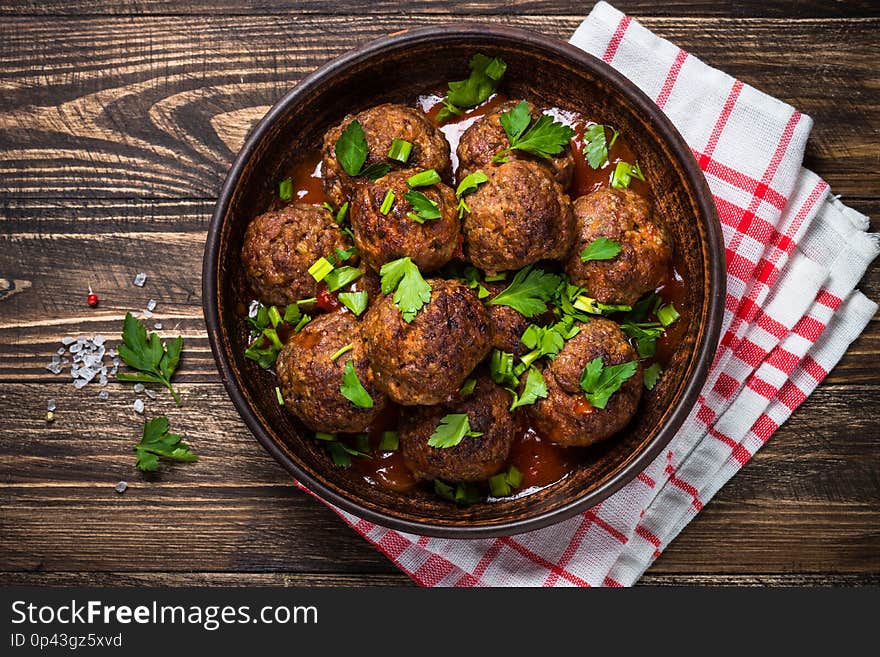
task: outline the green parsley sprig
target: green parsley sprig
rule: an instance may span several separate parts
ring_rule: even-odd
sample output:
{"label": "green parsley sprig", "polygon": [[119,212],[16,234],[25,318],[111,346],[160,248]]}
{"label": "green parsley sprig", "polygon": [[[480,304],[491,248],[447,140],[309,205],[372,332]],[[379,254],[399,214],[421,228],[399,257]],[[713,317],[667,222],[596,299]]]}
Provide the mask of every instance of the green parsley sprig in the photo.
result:
{"label": "green parsley sprig", "polygon": [[466,80],[448,82],[448,91],[442,102],[444,106],[437,115],[437,121],[441,122],[454,115],[460,115],[463,109],[474,107],[488,99],[496,90],[506,70],[506,65],[504,61],[498,58],[492,58],[480,53],[476,53],[469,62],[470,74]]}
{"label": "green parsley sprig", "polygon": [[[609,161],[609,152],[619,136],[619,132],[610,126],[598,124],[592,124],[584,131],[585,153],[588,164],[594,169],[598,169],[604,165]],[[611,130],[613,134],[610,142],[606,138],[606,128]]]}
{"label": "green parsley sprig", "polygon": [[547,304],[553,297],[562,280],[559,275],[549,273],[529,265],[516,273],[510,285],[488,302],[491,305],[505,305],[513,308],[525,316],[530,317],[546,312],[548,308]]}
{"label": "green parsley sprig", "polygon": [[381,162],[374,163],[364,168],[369,152],[369,148],[363,128],[358,120],[354,119],[345,128],[336,142],[334,149],[337,160],[348,175],[353,177],[358,176],[366,177],[373,181],[380,178],[389,172],[391,168],[389,164]]}
{"label": "green parsley sprig", "polygon": [[197,460],[198,456],[190,450],[189,445],[181,440],[181,435],[169,433],[169,419],[164,416],[159,416],[144,422],[142,438],[134,447],[137,456],[136,465],[141,471],[155,471],[159,469],[159,458],[175,461],[192,462]]}
{"label": "green parsley sprig", "polygon": [[184,340],[179,336],[167,344],[163,344],[157,333],[148,333],[144,325],[129,312],[124,319],[122,336],[123,344],[118,347],[118,354],[128,366],[140,372],[135,374],[129,373],[117,373],[116,378],[121,381],[147,383],[156,383],[166,386],[177,404],[181,406],[181,398],[171,384],[171,380],[179,364]]}
{"label": "green parsley sprig", "polygon": [[482,432],[477,432],[472,430],[470,424],[468,414],[448,414],[441,418],[439,424],[430,437],[428,441],[429,446],[437,448],[450,448],[456,446],[466,437],[478,437],[483,435]]}
{"label": "green parsley sprig", "polygon": [[466,176],[458,185],[455,193],[459,200],[458,207],[458,214],[460,219],[463,217],[465,212],[471,212],[464,200],[464,196],[477,190],[479,185],[488,181],[488,177],[483,171],[477,171]]}
{"label": "green parsley sprig", "polygon": [[408,217],[421,224],[428,220],[434,220],[439,219],[442,215],[437,203],[432,200],[423,193],[415,190],[405,192],[404,197],[409,204],[413,207],[414,212],[406,213]]}
{"label": "green parsley sprig", "polygon": [[543,158],[548,159],[561,153],[568,144],[574,135],[574,131],[571,127],[556,121],[550,115],[542,114],[530,127],[531,117],[527,101],[520,101],[515,107],[508,111],[502,113],[499,119],[508,137],[509,147],[494,157],[492,161],[497,163],[506,161],[505,155],[513,150],[519,150]]}
{"label": "green parsley sprig", "polygon": [[372,398],[360,381],[355,370],[353,360],[350,359],[345,362],[342,383],[339,389],[341,394],[355,406],[359,408],[373,408],[374,402]]}
{"label": "green parsley sprig", "polygon": [[608,366],[603,365],[602,359],[598,357],[588,363],[583,372],[580,381],[580,385],[591,405],[604,410],[610,398],[623,384],[627,380],[636,374],[638,366],[637,361]]}
{"label": "green parsley sprig", "polygon": [[401,312],[403,318],[406,323],[411,323],[420,309],[431,300],[431,286],[422,276],[418,268],[408,256],[385,264],[380,268],[381,290],[384,295],[394,292],[393,301]]}
{"label": "green parsley sprig", "polygon": [[607,260],[611,260],[619,255],[622,249],[621,243],[605,237],[599,237],[594,240],[585,248],[580,252],[580,258],[582,262]]}

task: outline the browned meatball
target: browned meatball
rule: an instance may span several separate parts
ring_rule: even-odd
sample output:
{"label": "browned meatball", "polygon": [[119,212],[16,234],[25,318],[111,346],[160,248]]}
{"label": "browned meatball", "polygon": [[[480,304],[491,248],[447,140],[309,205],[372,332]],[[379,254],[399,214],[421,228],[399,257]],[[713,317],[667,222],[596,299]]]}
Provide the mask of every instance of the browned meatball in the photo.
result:
{"label": "browned meatball", "polygon": [[547,397],[528,407],[535,426],[544,437],[553,442],[566,446],[585,446],[604,440],[624,428],[633,416],[641,398],[643,382],[642,367],[640,363],[635,373],[609,399],[604,410],[589,405],[579,381],[587,364],[599,356],[606,367],[636,360],[636,354],[617,324],[607,319],[595,319],[581,326],[581,331],[564,345],[562,350],[543,373],[548,393]]}
{"label": "browned meatball", "polygon": [[319,285],[308,272],[308,268],[319,258],[334,253],[336,249],[349,249],[352,245],[348,237],[340,231],[329,212],[321,206],[305,204],[291,204],[280,209],[267,212],[255,218],[249,225],[245,233],[241,256],[247,278],[258,299],[266,304],[283,305],[315,296]]}
{"label": "browned meatball", "polygon": [[[491,161],[494,156],[509,147],[509,140],[500,121],[501,114],[510,110],[517,105],[519,101],[510,101],[498,106],[496,110],[478,119],[462,134],[456,151],[459,161],[457,176],[459,180],[478,169],[483,170],[494,166]],[[508,159],[524,159],[537,162],[548,168],[563,188],[567,189],[572,180],[575,168],[574,159],[569,145],[560,155],[547,159],[532,156],[522,151],[514,150],[504,156]],[[530,111],[533,121],[540,117],[541,113],[529,102]]]}
{"label": "browned meatball", "polygon": [[561,259],[568,255],[574,236],[574,223],[570,199],[544,167],[529,161],[515,160],[487,170],[489,180],[466,198],[470,211],[466,214],[463,227],[466,255],[474,265],[488,272],[517,269],[544,259]]}
{"label": "browned meatball", "polygon": [[[362,431],[374,421],[387,404],[387,396],[377,387],[365,352],[358,321],[348,311],[317,316],[298,333],[292,336],[280,353],[276,362],[276,369],[286,409],[294,413],[309,429],[330,433],[349,433]],[[373,399],[373,408],[359,408],[340,393],[345,366],[348,360],[353,361],[354,369],[361,384]],[[330,358],[348,344],[353,345],[351,349],[334,360]]]}
{"label": "browned meatball", "polygon": [[[400,446],[405,462],[417,477],[429,480],[437,478],[452,482],[470,482],[486,480],[503,469],[509,455],[517,424],[514,414],[508,411],[511,400],[510,394],[485,377],[480,377],[472,395],[459,402],[427,407],[422,406],[404,409],[400,426]],[[446,448],[433,447],[428,444],[428,440],[439,425],[442,418],[448,414],[466,414],[472,431],[484,434],[477,437],[464,437],[459,444]]]}
{"label": "browned meatball", "polygon": [[405,405],[430,405],[452,399],[466,378],[489,351],[492,331],[486,308],[466,285],[454,280],[430,279],[431,299],[418,312],[411,323],[406,323],[390,294],[380,298],[371,306],[364,318],[363,333],[366,350],[375,373],[377,384],[396,402]]}
{"label": "browned meatball", "polygon": [[[408,215],[416,211],[404,196],[410,189],[406,180],[416,172],[411,169],[393,172],[374,182],[367,182],[357,187],[352,197],[350,213],[355,243],[364,262],[377,272],[385,263],[408,255],[423,271],[434,271],[450,261],[459,245],[460,225],[457,209],[457,201],[453,189],[442,183],[413,190],[423,194],[437,205],[442,216],[419,223]],[[380,212],[388,190],[394,193],[394,201],[386,215]]]}
{"label": "browned meatball", "polygon": [[356,118],[363,128],[369,151],[364,167],[381,162],[395,163],[388,160],[388,152],[395,137],[412,143],[412,149],[405,167],[419,170],[435,168],[445,181],[451,179],[451,161],[449,144],[437,127],[421,110],[401,105],[382,104],[359,113],[355,116],[349,115],[338,125],[327,132],[324,137],[322,152],[322,174],[325,193],[337,207],[342,205],[351,193],[353,179],[346,174],[336,157],[335,146],[344,129]]}
{"label": "browned meatball", "polygon": [[[579,198],[574,203],[576,227],[575,243],[566,265],[566,272],[573,283],[584,287],[589,295],[604,303],[631,305],[643,295],[659,286],[670,271],[673,247],[671,238],[664,225],[653,217],[649,203],[645,198],[628,189],[605,188]],[[601,236],[621,243],[621,251],[614,259],[581,262],[580,252]]]}

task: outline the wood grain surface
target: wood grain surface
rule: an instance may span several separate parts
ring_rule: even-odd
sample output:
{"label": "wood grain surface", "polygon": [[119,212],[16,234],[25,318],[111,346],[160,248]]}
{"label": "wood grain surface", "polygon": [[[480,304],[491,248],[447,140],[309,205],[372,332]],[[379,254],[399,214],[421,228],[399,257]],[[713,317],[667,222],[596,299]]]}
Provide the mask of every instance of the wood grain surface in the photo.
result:
{"label": "wood grain surface", "polygon": [[[201,0],[23,1],[0,0],[0,359],[0,584],[238,585],[409,585],[409,579],[316,501],[302,494],[249,434],[224,392],[211,357],[201,312],[200,270],[207,223],[224,174],[251,126],[286,90],[322,62],[375,37],[406,27],[469,19],[509,23],[566,39],[589,7],[561,0],[447,3],[382,0],[363,15],[363,3],[251,0],[218,3]],[[658,559],[641,583],[659,585],[850,585],[880,582],[880,466],[878,455],[880,324],[875,320],[818,390]],[[795,105],[816,120],[805,164],[827,179],[844,200],[868,215],[880,216],[880,78],[877,74],[880,39],[880,7],[870,2],[634,2],[617,3],[651,28],[706,61]],[[143,419],[133,411],[131,387],[111,382],[108,401],[99,400],[95,384],[75,391],[67,374],[54,376],[43,368],[65,335],[118,335],[125,311],[142,309],[151,297],[167,335],[183,334],[187,345],[178,378],[184,405],[178,409],[165,393],[148,405],[150,414],[166,413],[202,457],[197,465],[172,467],[149,477],[136,471],[132,449]],[[875,267],[860,285],[869,296],[880,299],[880,275]],[[89,284],[102,296],[95,311],[84,304]],[[52,397],[58,404],[54,423],[45,422],[46,401]],[[149,276],[143,289],[130,284],[140,270]],[[119,479],[131,485],[122,496],[112,490]]]}

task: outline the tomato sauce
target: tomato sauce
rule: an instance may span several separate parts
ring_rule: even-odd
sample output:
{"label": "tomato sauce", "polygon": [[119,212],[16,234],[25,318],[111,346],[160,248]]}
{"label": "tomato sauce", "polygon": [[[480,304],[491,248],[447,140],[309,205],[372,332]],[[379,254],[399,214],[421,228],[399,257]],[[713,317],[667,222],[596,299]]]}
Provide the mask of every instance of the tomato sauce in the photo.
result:
{"label": "tomato sauce", "polygon": [[[564,479],[589,458],[589,450],[562,447],[543,437],[533,426],[525,426],[514,441],[509,460],[523,475],[522,485],[512,495],[528,494]],[[418,481],[406,465],[400,450],[386,451],[379,449],[382,432],[398,430],[400,407],[390,403],[388,409],[365,431],[370,448],[370,456],[352,458],[352,466],[369,484],[407,494],[425,484]],[[548,111],[556,119],[571,126],[575,134],[570,143],[576,167],[570,192],[572,199],[610,186],[612,174],[618,162],[636,163],[638,159],[623,135],[618,135],[609,151],[608,163],[598,169],[593,169],[586,160],[584,133],[594,122],[576,112],[551,107]],[[656,291],[665,304],[672,303],[681,315],[680,319],[667,328],[658,340],[656,355],[645,362],[645,367],[656,361],[665,367],[683,339],[689,324],[686,288],[677,269],[673,268],[667,279]],[[284,175],[292,180],[293,192],[291,201],[321,205],[328,202],[322,186],[320,151],[305,153]],[[494,111],[509,99],[501,94],[495,94],[482,104],[445,120],[439,127],[450,144],[453,169],[458,167],[456,151],[462,133],[478,119]],[[442,95],[426,94],[417,98],[417,105],[434,121],[442,107]],[[320,308],[327,311],[338,311],[341,306],[336,295],[327,293],[325,288],[319,296]],[[650,198],[650,185],[633,177],[629,189]],[[586,414],[596,410],[587,400],[578,398],[576,412]],[[362,289],[364,283],[360,279],[346,289]],[[341,438],[354,447],[354,436]],[[606,128],[606,139],[611,140],[613,133]],[[644,172],[649,179],[651,172]]]}

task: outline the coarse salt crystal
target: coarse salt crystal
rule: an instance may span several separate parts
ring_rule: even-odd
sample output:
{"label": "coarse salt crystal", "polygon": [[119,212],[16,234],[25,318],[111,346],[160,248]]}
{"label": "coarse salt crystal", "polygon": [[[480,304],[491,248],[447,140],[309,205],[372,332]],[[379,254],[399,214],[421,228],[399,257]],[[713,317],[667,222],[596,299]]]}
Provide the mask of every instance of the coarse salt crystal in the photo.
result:
{"label": "coarse salt crystal", "polygon": [[153,400],[157,398],[157,393],[151,389],[145,389],[145,392],[146,396]]}
{"label": "coarse salt crystal", "polygon": [[164,327],[163,326],[161,322],[157,322],[153,325],[156,330],[160,330]]}
{"label": "coarse salt crystal", "polygon": [[146,280],[146,274],[142,272],[136,275],[133,281],[134,286],[143,287]]}
{"label": "coarse salt crystal", "polygon": [[63,347],[61,347],[55,352],[60,356],[65,354],[67,350]]}
{"label": "coarse salt crystal", "polygon": [[152,311],[156,308],[157,304],[156,300],[154,299],[150,299],[147,304],[146,307],[147,310]]}
{"label": "coarse salt crystal", "polygon": [[47,411],[55,411],[57,407],[56,404],[56,400],[54,399],[49,399],[47,402]]}
{"label": "coarse salt crystal", "polygon": [[77,353],[81,351],[83,347],[82,343],[77,342],[70,345],[69,349],[70,353]]}
{"label": "coarse salt crystal", "polygon": [[62,338],[61,342],[66,346],[70,345],[75,342],[75,338],[68,336],[64,336],[66,337]]}
{"label": "coarse salt crystal", "polygon": [[133,409],[139,414],[143,414],[144,410],[144,401],[141,399],[136,399],[133,403]]}
{"label": "coarse salt crystal", "polygon": [[102,386],[106,386],[108,383],[108,378],[105,372],[103,375],[102,373],[99,379],[99,385]]}
{"label": "coarse salt crystal", "polygon": [[98,399],[105,400],[109,398],[109,394],[106,390],[102,390],[98,395]]}
{"label": "coarse salt crystal", "polygon": [[45,366],[45,369],[56,375],[62,372],[62,367],[60,363],[52,362]]}
{"label": "coarse salt crystal", "polygon": [[74,380],[74,385],[76,389],[80,389],[87,385],[88,381],[85,379],[78,378]]}
{"label": "coarse salt crystal", "polygon": [[105,341],[106,343],[106,339],[104,336],[98,335],[100,336],[95,336],[92,341],[95,345],[99,346],[104,345]]}
{"label": "coarse salt crystal", "polygon": [[140,383],[136,383],[133,387],[134,392],[137,393],[142,393],[145,389],[145,388],[144,384]]}
{"label": "coarse salt crystal", "polygon": [[128,486],[127,482],[125,481],[121,481],[117,483],[117,484],[114,488],[115,491],[120,494],[124,493]]}

